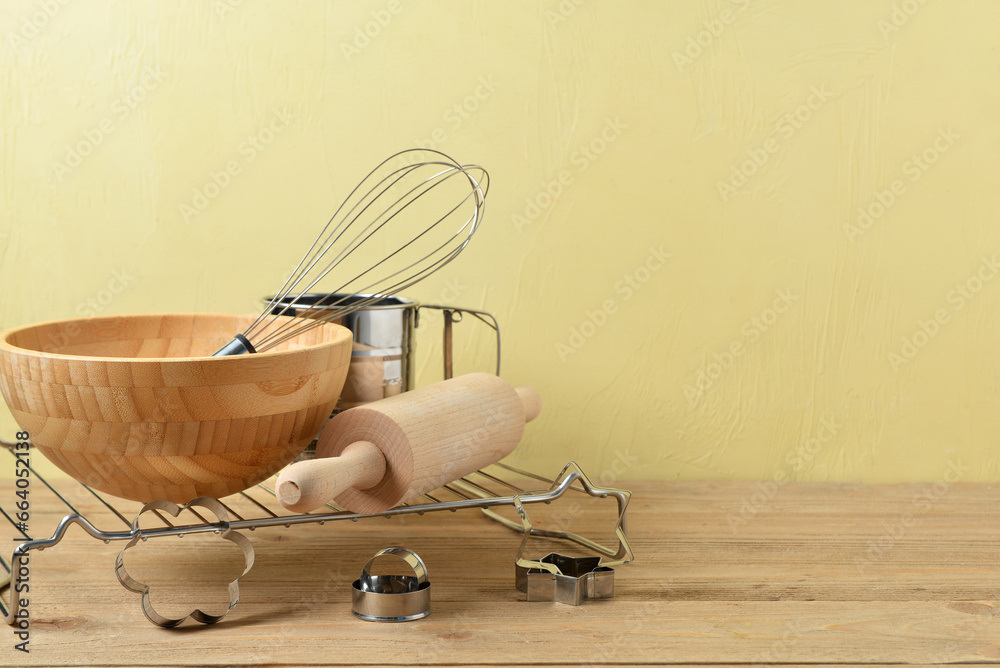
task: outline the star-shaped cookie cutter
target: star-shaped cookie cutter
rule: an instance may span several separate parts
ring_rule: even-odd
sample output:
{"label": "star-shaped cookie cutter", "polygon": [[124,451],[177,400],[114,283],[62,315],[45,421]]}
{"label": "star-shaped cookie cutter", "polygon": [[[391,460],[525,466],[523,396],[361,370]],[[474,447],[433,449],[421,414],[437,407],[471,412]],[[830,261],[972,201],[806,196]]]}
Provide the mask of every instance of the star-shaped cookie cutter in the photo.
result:
{"label": "star-shaped cookie cutter", "polygon": [[[513,503],[522,524],[518,529],[524,534],[515,561],[515,583],[519,583],[523,578],[529,601],[536,600],[556,601],[574,604],[593,598],[607,598],[613,596],[613,566],[628,564],[635,558],[627,538],[627,506],[631,496],[630,491],[596,486],[575,462],[569,462],[547,490],[521,493],[513,497]],[[534,528],[524,505],[536,501],[539,496],[550,497],[556,492],[560,495],[571,487],[578,480],[584,491],[591,496],[598,498],[615,497],[618,507],[618,517],[615,529],[618,545],[617,549],[606,547],[572,532],[543,530]],[[570,540],[597,553],[602,556],[579,559],[553,553],[537,560],[524,557],[529,539],[533,536]]]}
{"label": "star-shaped cookie cutter", "polygon": [[[246,537],[230,528],[229,512],[218,500],[208,497],[198,497],[181,506],[166,500],[153,501],[144,505],[139,511],[132,523],[133,538],[122,549],[116,559],[115,571],[119,581],[127,590],[142,594],[142,610],[147,619],[154,624],[166,628],[176,627],[189,617],[203,624],[212,624],[221,620],[240,601],[239,582],[251,569],[254,563],[255,553],[252,544]],[[190,613],[180,618],[168,618],[157,613],[150,602],[150,586],[137,581],[127,573],[124,563],[125,552],[145,537],[139,526],[139,520],[143,513],[153,510],[166,512],[175,517],[182,511],[193,506],[201,507],[215,514],[219,522],[211,525],[220,537],[233,543],[240,547],[245,557],[245,568],[241,575],[228,585],[229,605],[225,611],[218,615],[209,614],[197,608]]]}
{"label": "star-shaped cookie cutter", "polygon": [[539,569],[530,569],[516,565],[516,588],[520,591],[525,592],[527,601],[551,601],[572,605],[579,605],[588,600],[614,598],[614,569],[600,564],[601,558],[597,556],[587,557],[573,557],[556,553],[551,553],[541,559],[540,563],[553,564],[560,573],[554,573]]}

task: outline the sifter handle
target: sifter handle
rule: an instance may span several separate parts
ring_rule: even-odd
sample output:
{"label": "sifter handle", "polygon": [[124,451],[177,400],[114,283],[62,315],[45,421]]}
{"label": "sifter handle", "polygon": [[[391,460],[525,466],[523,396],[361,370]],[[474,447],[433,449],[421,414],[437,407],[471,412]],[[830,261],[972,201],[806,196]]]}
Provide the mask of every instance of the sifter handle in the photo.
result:
{"label": "sifter handle", "polygon": [[323,505],[350,488],[368,489],[378,484],[385,475],[386,461],[381,451],[369,441],[358,441],[350,445],[338,456],[302,461],[289,466],[280,474],[276,484],[276,496],[284,508],[296,512],[309,512]]}

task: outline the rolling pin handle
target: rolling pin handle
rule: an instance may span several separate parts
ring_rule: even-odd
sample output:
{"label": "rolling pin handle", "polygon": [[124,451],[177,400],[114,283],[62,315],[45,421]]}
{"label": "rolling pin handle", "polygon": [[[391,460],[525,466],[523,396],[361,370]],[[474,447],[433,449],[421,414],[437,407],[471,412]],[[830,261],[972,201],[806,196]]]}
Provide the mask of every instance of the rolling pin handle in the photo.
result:
{"label": "rolling pin handle", "polygon": [[521,400],[524,409],[525,421],[527,423],[533,420],[539,415],[542,408],[542,399],[540,393],[534,388],[530,386],[518,386],[513,388]]}
{"label": "rolling pin handle", "polygon": [[357,441],[346,447],[339,456],[302,461],[287,467],[279,477],[275,489],[278,500],[286,509],[296,512],[309,512],[323,505],[350,488],[367,489],[375,486],[383,479],[386,469],[386,461],[384,455],[374,444],[367,441]]}

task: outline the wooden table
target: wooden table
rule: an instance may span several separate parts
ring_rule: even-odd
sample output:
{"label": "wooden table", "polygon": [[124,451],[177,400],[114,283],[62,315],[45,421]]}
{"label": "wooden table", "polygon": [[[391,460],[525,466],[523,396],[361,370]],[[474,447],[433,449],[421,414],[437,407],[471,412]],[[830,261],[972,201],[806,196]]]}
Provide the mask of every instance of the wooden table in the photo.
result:
{"label": "wooden table", "polygon": [[[120,587],[112,568],[122,542],[106,545],[74,528],[59,546],[31,556],[31,654],[14,652],[11,632],[2,634],[0,665],[433,664],[437,665],[562,664],[863,664],[1000,663],[1000,485],[957,484],[878,486],[790,483],[779,487],[743,482],[633,482],[628,528],[636,560],[616,570],[616,598],[578,606],[525,602],[513,585],[513,560],[521,538],[516,533],[485,518],[478,510],[255,531],[256,565],[241,583],[242,601],[220,624],[205,627],[190,621],[173,631],[154,627],[140,614],[139,596]],[[145,577],[170,580],[185,569],[198,583],[177,588],[166,583],[152,585],[165,613],[181,610],[193,594],[219,608],[226,600],[225,583],[243,569],[240,551],[217,537],[162,538],[138,544],[126,562]],[[433,614],[425,620],[403,624],[365,623],[350,616],[350,586],[367,557],[391,543],[409,546],[426,560],[432,584]],[[561,499],[533,518],[610,540],[613,502]],[[65,511],[36,493],[31,526],[35,535],[48,534]],[[100,513],[98,502],[69,481],[57,485],[86,513]],[[2,506],[14,496],[11,482],[1,482]],[[540,557],[552,546],[534,539],[529,550]],[[12,531],[5,526],[9,559]]]}

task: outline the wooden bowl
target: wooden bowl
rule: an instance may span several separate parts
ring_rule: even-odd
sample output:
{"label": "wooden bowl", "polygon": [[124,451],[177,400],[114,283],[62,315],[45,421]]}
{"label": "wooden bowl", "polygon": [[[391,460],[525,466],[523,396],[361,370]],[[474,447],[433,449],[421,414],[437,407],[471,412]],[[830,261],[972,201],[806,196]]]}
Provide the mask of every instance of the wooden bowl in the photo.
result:
{"label": "wooden bowl", "polygon": [[47,458],[77,480],[112,495],[143,502],[160,499],[183,503],[197,496],[224,497],[262,481],[286,465],[312,441],[331,414],[343,386],[351,358],[352,337],[349,329],[333,324],[320,325],[265,353],[215,358],[210,355],[253,322],[255,316],[204,314],[166,314],[113,316],[59,321],[13,329],[0,333],[0,389],[18,424]]}

